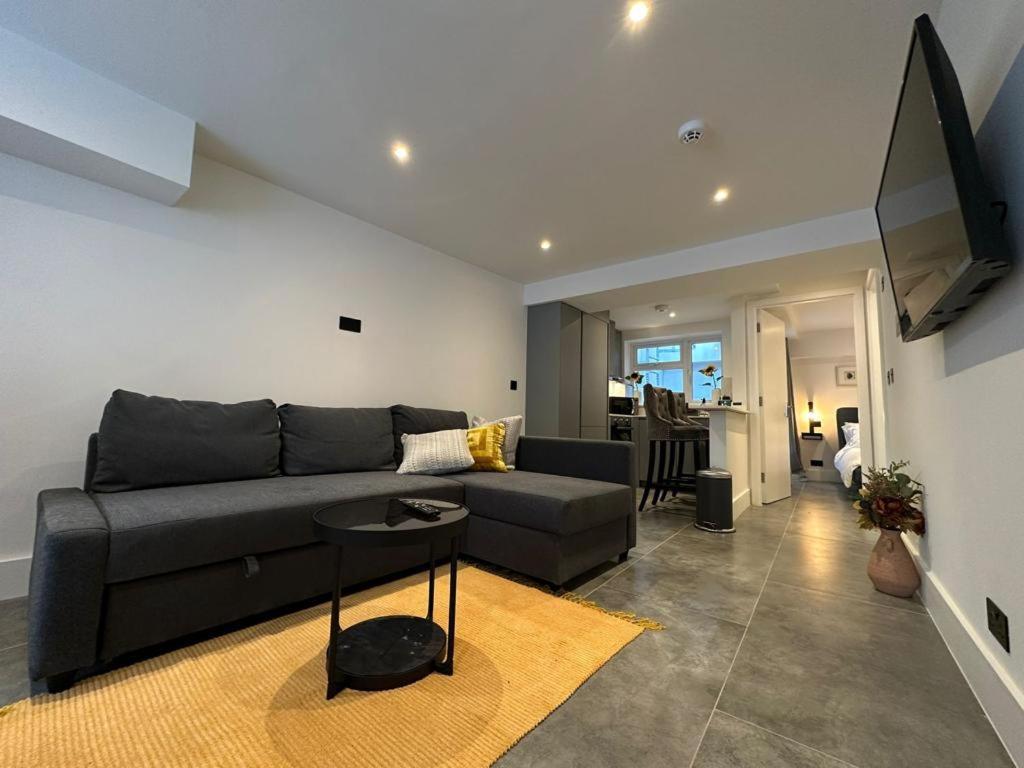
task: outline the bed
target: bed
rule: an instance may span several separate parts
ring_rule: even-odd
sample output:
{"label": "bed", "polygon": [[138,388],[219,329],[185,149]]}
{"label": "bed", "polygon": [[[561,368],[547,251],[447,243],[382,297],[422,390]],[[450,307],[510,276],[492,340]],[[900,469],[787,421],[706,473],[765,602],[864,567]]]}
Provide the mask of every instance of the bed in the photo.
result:
{"label": "bed", "polygon": [[852,491],[858,491],[862,482],[859,421],[858,407],[842,407],[837,409],[836,414],[837,431],[840,448],[834,456],[834,466],[839,471],[845,486]]}

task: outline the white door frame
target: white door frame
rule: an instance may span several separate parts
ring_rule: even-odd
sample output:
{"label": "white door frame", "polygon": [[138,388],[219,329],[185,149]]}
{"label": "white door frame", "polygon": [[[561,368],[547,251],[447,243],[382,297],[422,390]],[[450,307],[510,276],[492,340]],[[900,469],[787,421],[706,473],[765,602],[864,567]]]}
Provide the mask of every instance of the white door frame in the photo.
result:
{"label": "white door frame", "polygon": [[761,436],[761,409],[758,403],[760,388],[760,364],[756,334],[757,310],[844,296],[852,296],[853,303],[856,364],[859,375],[857,388],[862,452],[862,466],[867,467],[874,465],[873,415],[870,384],[872,373],[869,363],[866,322],[864,288],[859,286],[784,296],[779,296],[748,301],[746,305],[746,344],[748,364],[748,386],[750,438],[748,442],[750,455],[751,505],[761,506],[763,497],[760,476],[762,465]]}
{"label": "white door frame", "polygon": [[870,390],[872,407],[871,416],[873,459],[873,465],[884,465],[888,463],[888,431],[885,394],[884,347],[884,327],[882,321],[882,303],[888,299],[884,294],[881,270],[874,268],[870,268],[865,283],[865,307]]}

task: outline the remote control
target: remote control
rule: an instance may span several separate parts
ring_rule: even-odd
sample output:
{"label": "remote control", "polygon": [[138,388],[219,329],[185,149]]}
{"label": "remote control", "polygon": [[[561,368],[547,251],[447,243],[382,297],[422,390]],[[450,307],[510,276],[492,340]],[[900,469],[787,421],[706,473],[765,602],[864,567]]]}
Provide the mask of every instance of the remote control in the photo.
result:
{"label": "remote control", "polygon": [[440,510],[432,505],[421,500],[401,498],[397,500],[419,516],[431,519],[436,519],[440,517]]}

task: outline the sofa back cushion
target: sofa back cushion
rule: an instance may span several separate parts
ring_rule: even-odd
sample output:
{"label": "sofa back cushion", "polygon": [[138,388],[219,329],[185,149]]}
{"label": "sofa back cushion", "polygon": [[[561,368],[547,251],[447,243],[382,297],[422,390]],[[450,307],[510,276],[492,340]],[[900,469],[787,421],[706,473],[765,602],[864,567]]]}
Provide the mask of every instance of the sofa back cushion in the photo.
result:
{"label": "sofa back cushion", "polygon": [[402,464],[403,450],[401,438],[403,434],[421,434],[454,429],[468,429],[469,424],[466,412],[420,408],[404,405],[392,405],[391,410],[393,424],[394,446],[394,460],[397,466]]}
{"label": "sofa back cushion", "polygon": [[269,399],[232,404],[179,400],[116,390],[105,407],[97,439],[96,467],[91,483],[92,491],[114,492],[156,487],[271,477],[279,475],[280,440],[276,405]]}
{"label": "sofa back cushion", "polygon": [[285,475],[306,475],[388,469],[395,468],[392,420],[389,408],[333,408],[286,404],[279,407],[282,440],[281,469]]}

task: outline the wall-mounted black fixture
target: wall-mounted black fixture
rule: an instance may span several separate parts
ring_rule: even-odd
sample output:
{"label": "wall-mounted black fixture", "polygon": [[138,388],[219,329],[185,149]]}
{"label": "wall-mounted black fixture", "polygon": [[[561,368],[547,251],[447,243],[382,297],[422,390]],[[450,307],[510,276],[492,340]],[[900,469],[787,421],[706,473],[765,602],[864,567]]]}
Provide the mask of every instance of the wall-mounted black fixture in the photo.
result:
{"label": "wall-mounted black fixture", "polygon": [[991,599],[986,597],[986,603],[988,623],[988,628],[1003,648],[1009,653],[1010,651],[1010,641],[1008,621],[1008,617]]}
{"label": "wall-mounted black fixture", "polygon": [[517,391],[518,387],[518,383],[517,380],[510,380],[510,390],[513,391]]}
{"label": "wall-mounted black fixture", "polygon": [[361,333],[361,320],[343,316],[339,316],[339,330],[357,333]]}
{"label": "wall-mounted black fixture", "polygon": [[823,435],[814,430],[821,427],[821,423],[819,415],[815,411],[813,401],[809,401],[807,415],[809,427],[809,432],[801,433],[801,438],[807,440],[823,440]]}

